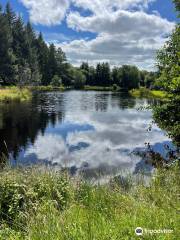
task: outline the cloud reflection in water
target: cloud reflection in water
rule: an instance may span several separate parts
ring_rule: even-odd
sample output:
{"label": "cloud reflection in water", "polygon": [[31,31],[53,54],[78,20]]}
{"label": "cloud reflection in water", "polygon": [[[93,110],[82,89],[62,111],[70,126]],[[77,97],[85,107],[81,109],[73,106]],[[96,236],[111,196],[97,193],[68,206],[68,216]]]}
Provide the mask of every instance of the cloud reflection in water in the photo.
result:
{"label": "cloud reflection in water", "polygon": [[[96,94],[93,92],[91,93],[79,92],[78,96],[76,92],[67,93],[64,102],[64,121],[56,123],[54,127],[50,124],[46,130],[44,135],[38,135],[35,143],[28,148],[24,155],[25,160],[31,155],[35,156],[40,162],[45,161],[58,167],[66,167],[72,170],[73,173],[83,172],[87,178],[97,177],[98,174],[106,175],[117,175],[125,171],[135,173],[139,166],[143,165],[142,157],[132,153],[138,148],[144,149],[144,143],[149,142],[157,147],[158,142],[161,149],[164,142],[170,142],[167,136],[155,124],[151,132],[147,131],[148,127],[152,120],[152,115],[150,110],[137,110],[137,106],[147,105],[146,100],[137,101],[133,107],[119,107],[119,96],[113,95],[109,93],[105,93],[102,99],[102,93]],[[145,167],[149,171],[152,169]]]}

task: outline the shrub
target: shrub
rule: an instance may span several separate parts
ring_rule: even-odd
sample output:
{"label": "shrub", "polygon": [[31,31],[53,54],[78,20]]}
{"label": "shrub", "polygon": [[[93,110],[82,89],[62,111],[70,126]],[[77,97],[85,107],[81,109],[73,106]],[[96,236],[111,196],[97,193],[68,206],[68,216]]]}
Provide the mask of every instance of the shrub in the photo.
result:
{"label": "shrub", "polygon": [[59,174],[48,172],[44,172],[36,170],[15,170],[12,172],[4,172],[0,174],[0,222],[4,222],[7,226],[16,227],[16,222],[24,222],[24,218],[26,218],[28,213],[32,211],[36,211],[39,205],[43,202],[50,201],[54,204],[57,209],[62,210],[68,203],[70,197],[69,184],[65,176]]}
{"label": "shrub", "polygon": [[113,84],[112,89],[114,90],[112,91],[117,91],[118,89],[118,85],[117,84]]}
{"label": "shrub", "polygon": [[57,76],[59,75],[54,75],[53,79],[52,80],[51,85],[55,87],[60,87],[62,85],[62,81],[61,77]]}

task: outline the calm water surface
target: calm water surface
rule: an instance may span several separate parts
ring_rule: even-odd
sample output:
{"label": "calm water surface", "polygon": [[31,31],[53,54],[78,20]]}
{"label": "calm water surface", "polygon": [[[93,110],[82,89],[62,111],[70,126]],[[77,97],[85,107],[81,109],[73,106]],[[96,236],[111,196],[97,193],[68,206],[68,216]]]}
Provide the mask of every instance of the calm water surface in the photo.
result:
{"label": "calm water surface", "polygon": [[145,157],[137,153],[146,151],[145,143],[150,143],[154,150],[165,156],[166,154],[164,147],[165,144],[172,145],[171,141],[160,128],[154,125],[151,131],[147,131],[152,121],[152,114],[150,110],[139,110],[149,104],[155,104],[149,100],[143,99],[135,99],[121,93],[85,91],[68,91],[63,93],[55,92],[47,93],[43,93],[33,98],[32,102],[28,103],[0,105],[0,147],[2,152],[8,157],[10,162],[13,166],[20,165],[25,165],[40,164],[51,166],[55,168],[68,168],[71,173],[75,175],[81,173],[87,178],[95,178],[100,175],[103,176],[116,176],[123,172],[137,173],[138,171],[142,170],[148,173],[152,170],[151,166],[145,163]]}

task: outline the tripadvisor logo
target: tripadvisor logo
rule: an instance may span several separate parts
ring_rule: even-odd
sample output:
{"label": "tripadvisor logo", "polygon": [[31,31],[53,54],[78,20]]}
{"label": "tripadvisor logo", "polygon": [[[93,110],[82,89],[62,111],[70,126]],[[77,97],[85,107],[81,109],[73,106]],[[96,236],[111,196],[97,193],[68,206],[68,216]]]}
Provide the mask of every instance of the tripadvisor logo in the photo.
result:
{"label": "tripadvisor logo", "polygon": [[135,230],[136,235],[139,235],[137,236],[143,235],[143,229],[141,227],[137,227]]}
{"label": "tripadvisor logo", "polygon": [[144,235],[149,234],[151,235],[156,234],[172,234],[173,232],[173,230],[171,229],[153,229],[155,230],[149,229],[145,229],[147,228],[142,229],[141,227],[137,227],[135,230],[136,235],[140,236],[144,234]]}

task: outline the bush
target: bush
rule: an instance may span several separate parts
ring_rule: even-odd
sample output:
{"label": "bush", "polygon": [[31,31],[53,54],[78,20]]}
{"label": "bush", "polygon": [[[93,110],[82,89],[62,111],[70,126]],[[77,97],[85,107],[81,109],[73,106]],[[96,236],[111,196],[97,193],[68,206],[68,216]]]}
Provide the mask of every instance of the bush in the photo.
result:
{"label": "bush", "polygon": [[74,73],[74,77],[73,75],[74,79],[74,88],[76,89],[80,89],[84,88],[85,84],[86,81],[85,76],[80,70],[75,70]]}
{"label": "bush", "polygon": [[57,76],[59,75],[54,75],[53,79],[52,80],[51,85],[55,87],[60,87],[62,85],[62,81],[61,77]]}
{"label": "bush", "polygon": [[112,89],[114,90],[112,91],[117,91],[119,87],[118,86],[117,84],[113,84]]}
{"label": "bush", "polygon": [[43,202],[50,201],[54,204],[57,209],[62,210],[68,203],[70,197],[69,184],[67,180],[64,175],[57,174],[48,172],[44,172],[36,170],[17,170],[13,172],[4,172],[0,174],[0,222],[4,222],[7,226],[16,227],[16,222],[25,222],[25,218],[27,217],[27,212],[36,211],[39,205]]}

